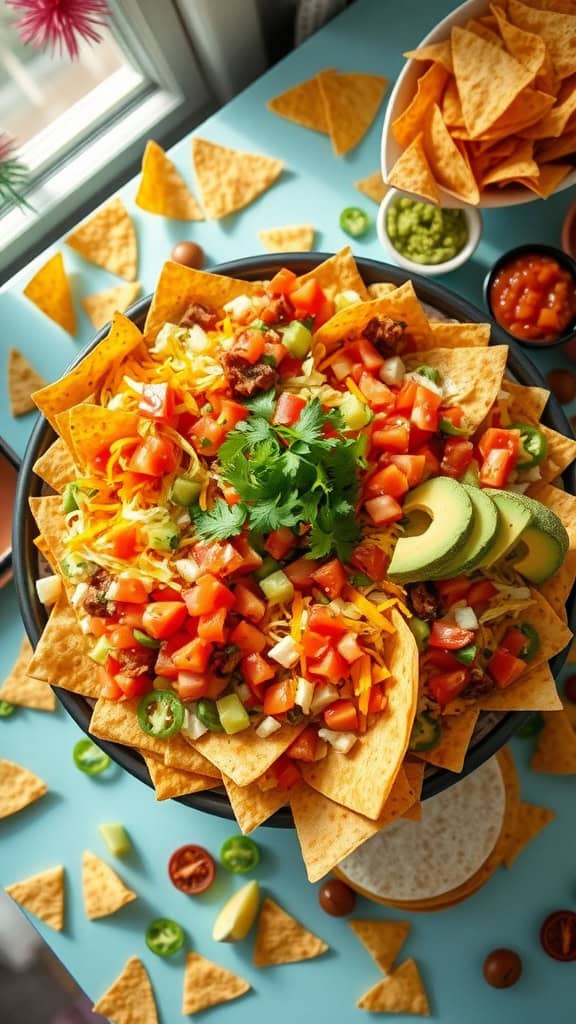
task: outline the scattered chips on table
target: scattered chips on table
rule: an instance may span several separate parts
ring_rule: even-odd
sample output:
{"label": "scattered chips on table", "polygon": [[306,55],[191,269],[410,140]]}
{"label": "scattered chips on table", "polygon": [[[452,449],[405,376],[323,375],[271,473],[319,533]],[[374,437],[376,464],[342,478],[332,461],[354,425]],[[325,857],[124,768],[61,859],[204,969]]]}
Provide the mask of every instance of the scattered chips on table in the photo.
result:
{"label": "scattered chips on table", "polygon": [[384,183],[381,172],[382,171],[378,170],[362,179],[355,181],[354,185],[359,191],[378,204],[381,202],[388,190],[388,186]]}
{"label": "scattered chips on table", "polygon": [[141,176],[135,200],[135,204],[148,212],[179,220],[190,221],[204,221],[204,215],[187,184],[160,145],[151,139],[147,144],[143,156]]}
{"label": "scattered chips on table", "polygon": [[509,869],[524,848],[549,824],[554,820],[555,816],[554,812],[546,808],[537,806],[526,802],[521,802],[504,860],[504,865]]}
{"label": "scattered chips on table", "polygon": [[54,711],[56,707],[56,699],[53,691],[47,683],[29,676],[27,672],[32,656],[32,648],[28,639],[24,637],[18,657],[10,672],[0,686],[0,699],[16,705],[47,711]]}
{"label": "scattered chips on table", "polygon": [[349,920],[348,923],[352,930],[382,971],[386,974],[390,973],[397,958],[407,938],[411,926],[409,922],[367,919],[368,920]]}
{"label": "scattered chips on table", "polygon": [[36,801],[47,792],[47,787],[44,781],[25,768],[15,763],[5,759],[0,759],[0,819],[18,812]]}
{"label": "scattered chips on table", "polygon": [[112,868],[89,851],[85,851],[83,855],[82,870],[82,884],[85,914],[92,921],[112,914],[137,898],[136,894],[127,887]]}
{"label": "scattered chips on table", "polygon": [[183,1015],[194,1014],[213,1006],[236,999],[250,990],[251,986],[247,981],[225,968],[203,957],[195,952],[187,954],[185,970],[182,1010]]}
{"label": "scattered chips on table", "polygon": [[142,962],[136,957],[131,957],[126,964],[121,973],[106,992],[94,1004],[93,1011],[109,1019],[110,1024],[158,1024],[158,1013],[152,987],[148,973]]}
{"label": "scattered chips on table", "polygon": [[72,232],[64,241],[68,245],[88,261],[111,272],[131,282],[137,279],[138,252],[136,235],[133,223],[121,199],[116,197],[102,206],[87,220]]}
{"label": "scattered chips on table", "polygon": [[281,174],[284,167],[284,161],[264,155],[249,153],[225,147],[195,136],[192,141],[192,154],[197,183],[206,215],[210,219],[219,219],[248,205],[271,186]]}
{"label": "scattered chips on table", "polygon": [[271,252],[290,252],[309,251],[313,248],[315,232],[315,228],[311,225],[293,225],[282,227],[263,229],[258,232],[258,236],[264,247]]}
{"label": "scattered chips on table", "polygon": [[24,289],[24,295],[46,315],[71,335],[76,335],[76,317],[69,278],[65,268],[62,253],[57,252],[39,269]]}
{"label": "scattered chips on table", "polygon": [[31,397],[32,393],[47,384],[42,376],[35,370],[26,357],[15,348],[10,348],[8,362],[8,394],[12,416],[17,417],[37,409]]}
{"label": "scattered chips on table", "polygon": [[328,121],[317,77],[314,77],[292,87],[283,93],[268,101],[266,105],[273,112],[301,126],[327,134],[329,133]]}
{"label": "scattered chips on table", "polygon": [[64,869],[61,865],[4,887],[7,894],[17,903],[50,927],[57,931],[61,931],[64,926],[65,898],[64,877]]}
{"label": "scattered chips on table", "polygon": [[307,960],[320,956],[329,948],[325,942],[308,930],[270,898],[266,898],[263,902],[259,917],[253,956],[253,962],[256,967],[264,967]]}
{"label": "scattered chips on table", "polygon": [[394,972],[371,988],[357,1003],[358,1008],[373,1012],[399,1013],[423,1016],[430,1016],[430,1009],[426,992],[417,966],[413,958],[403,962]]}
{"label": "scattered chips on table", "polygon": [[559,775],[571,775],[576,774],[576,734],[565,711],[544,713],[544,726],[537,735],[536,746],[529,765],[534,771],[546,774]]}
{"label": "scattered chips on table", "polygon": [[124,313],[135,301],[141,293],[142,287],[141,282],[136,282],[120,285],[92,295],[83,297],[81,303],[87,315],[95,329],[99,330],[112,320],[115,312]]}

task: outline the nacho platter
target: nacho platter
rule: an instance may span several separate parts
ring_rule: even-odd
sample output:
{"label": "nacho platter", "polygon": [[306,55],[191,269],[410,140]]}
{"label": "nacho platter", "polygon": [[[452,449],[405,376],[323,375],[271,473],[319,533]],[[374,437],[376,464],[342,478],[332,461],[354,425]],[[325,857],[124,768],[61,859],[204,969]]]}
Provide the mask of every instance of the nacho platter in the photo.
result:
{"label": "nacho platter", "polygon": [[[47,450],[55,437],[44,421],[40,421],[31,441],[20,482],[19,521],[17,527],[17,563],[21,568],[18,585],[27,628],[33,640],[37,640],[45,625],[45,612],[35,597],[33,580],[38,574],[38,559],[33,540],[37,531],[31,519],[22,512],[29,496],[36,497],[42,493],[41,481],[33,474],[32,467],[38,458]],[[500,714],[491,712],[482,714],[473,736],[464,762],[463,773],[470,772],[501,746],[520,722],[517,713]],[[286,266],[298,275],[305,274],[323,261],[323,256],[309,258],[285,257],[277,261],[251,260],[223,267],[221,277],[257,281],[272,277],[280,266]],[[473,307],[425,281],[415,280],[419,298],[434,309],[438,318],[448,318],[470,323],[478,322],[479,314]],[[407,279],[402,272],[371,261],[359,261],[359,268],[366,284],[386,282],[390,286],[399,286]],[[221,792],[211,790],[182,798],[193,805],[219,814],[232,815],[229,800]],[[112,756],[131,772],[147,782],[147,777],[140,758],[130,748],[113,746],[100,739],[101,745],[112,751]],[[516,379],[532,386],[540,385],[540,379],[521,354],[511,349],[508,361],[508,370]],[[65,692],[63,701],[81,726],[87,731],[90,715],[90,706],[85,697]],[[428,769],[423,796],[428,796],[461,777],[452,773],[433,767]],[[551,401],[542,420],[551,427],[569,432],[561,414]],[[284,808],[268,819],[268,824],[291,824],[290,813]],[[132,317],[142,324],[149,304],[145,301],[133,309]],[[242,294],[244,287],[236,281],[229,286],[236,295]],[[568,490],[573,490],[574,481],[569,469],[565,477]],[[499,341],[498,332],[493,330],[493,340]],[[105,335],[104,330],[95,343]],[[573,606],[569,602],[569,614]],[[554,669],[559,667],[557,660]]]}

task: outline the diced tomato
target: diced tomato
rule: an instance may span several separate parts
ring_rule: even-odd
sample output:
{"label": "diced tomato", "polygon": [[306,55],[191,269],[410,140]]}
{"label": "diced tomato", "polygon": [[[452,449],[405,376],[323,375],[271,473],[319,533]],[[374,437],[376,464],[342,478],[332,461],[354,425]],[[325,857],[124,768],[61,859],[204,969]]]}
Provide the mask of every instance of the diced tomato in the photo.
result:
{"label": "diced tomato", "polygon": [[387,462],[398,467],[406,477],[409,489],[416,486],[423,478],[426,460],[424,455],[400,454],[392,454],[386,457]]}
{"label": "diced tomato", "polygon": [[343,351],[338,353],[337,357],[330,363],[330,368],[335,377],[338,382],[344,381],[347,377],[352,375],[355,365],[352,356],[345,351]]}
{"label": "diced tomato", "polygon": [[155,667],[155,671],[158,676],[169,678],[177,678],[179,671],[173,660],[172,656],[175,651],[183,647],[191,639],[187,632],[182,631],[175,634],[168,639],[162,642],[156,660]]}
{"label": "diced tomato", "polygon": [[373,447],[379,451],[401,454],[408,452],[410,443],[410,424],[404,417],[397,417],[390,419],[380,416],[376,416],[372,427],[371,440]]}
{"label": "diced tomato", "polygon": [[350,664],[354,662],[365,653],[358,642],[356,634],[352,632],[348,632],[343,637],[339,639],[336,645],[338,653]]}
{"label": "diced tomato", "polygon": [[339,637],[345,634],[349,630],[342,617],[333,611],[330,607],[319,604],[313,604],[310,609],[309,617],[307,625],[309,629],[323,636],[335,637]]}
{"label": "diced tomato", "polygon": [[507,650],[502,647],[498,647],[489,660],[486,666],[487,670],[498,687],[504,689],[512,684],[526,671],[527,665],[525,661],[516,657]]}
{"label": "diced tomato", "polygon": [[281,789],[288,789],[299,782],[301,778],[301,774],[293,759],[288,758],[286,755],[282,755],[270,768],[269,771],[276,783],[276,788]]}
{"label": "diced tomato", "polygon": [[109,629],[107,634],[112,648],[116,650],[124,650],[137,649],[141,646],[134,636],[133,629],[127,625],[120,625],[116,624]]}
{"label": "diced tomato", "polygon": [[161,423],[170,423],[174,421],[175,394],[171,386],[167,383],[144,384],[142,391],[141,398],[138,408],[141,415]]}
{"label": "diced tomato", "polygon": [[355,340],[354,347],[367,370],[371,372],[378,371],[383,366],[385,359],[367,338],[361,337]]}
{"label": "diced tomato", "polygon": [[117,685],[121,690],[124,696],[128,699],[146,694],[152,689],[152,681],[148,675],[131,676],[120,673],[115,676],[115,681]]}
{"label": "diced tomato", "polygon": [[102,473],[106,471],[107,464],[110,458],[110,446],[104,446],[96,452],[90,459],[91,465],[98,471]]}
{"label": "diced tomato", "polygon": [[302,557],[285,566],[283,570],[290,580],[295,588],[301,590],[306,590],[311,589],[314,583],[313,574],[320,565],[319,561]]}
{"label": "diced tomato", "polygon": [[499,646],[515,657],[520,658],[522,651],[526,649],[527,641],[526,635],[519,628],[513,627],[506,632]]}
{"label": "diced tomato", "polygon": [[153,601],[181,601],[182,599],[181,593],[176,589],[166,585],[161,585],[154,588],[151,592],[150,596]]}
{"label": "diced tomato", "polygon": [[289,294],[293,288],[298,276],[288,268],[281,268],[268,283],[267,288],[272,295],[277,296]]}
{"label": "diced tomato", "polygon": [[386,709],[388,702],[388,698],[385,687],[381,684],[377,684],[372,686],[369,697],[368,712],[371,713],[380,713]]}
{"label": "diced tomato", "polygon": [[261,653],[268,643],[267,638],[262,632],[253,625],[242,619],[232,631],[229,638],[230,643],[237,645],[241,650],[250,653]]}
{"label": "diced tomato", "polygon": [[358,384],[361,391],[371,408],[377,410],[389,408],[394,404],[395,399],[394,394],[386,384],[370,375],[368,372],[364,371],[361,375]]}
{"label": "diced tomato", "polygon": [[440,411],[440,418],[448,421],[454,428],[461,428],[464,414],[462,409],[457,406],[453,406],[446,408],[442,408]]}
{"label": "diced tomato", "polygon": [[333,301],[329,298],[325,297],[316,314],[315,319],[315,329],[317,329],[334,315],[335,309]]}
{"label": "diced tomato", "polygon": [[100,688],[101,696],[108,700],[117,701],[121,699],[124,695],[122,690],[112,675],[108,672],[104,666],[98,666],[97,673],[98,684]]}
{"label": "diced tomato", "polygon": [[274,678],[276,674],[276,669],[258,653],[251,653],[242,659],[241,664],[241,669],[244,680],[251,687],[258,687]]}
{"label": "diced tomato", "polygon": [[118,621],[128,626],[145,631],[143,621],[145,612],[147,605],[141,604],[117,604],[117,611]]}
{"label": "diced tomato", "polygon": [[137,527],[129,522],[114,529],[110,534],[105,543],[105,548],[109,552],[116,558],[123,561],[128,561],[135,555],[138,536]]}
{"label": "diced tomato", "polygon": [[194,701],[200,698],[207,696],[209,683],[209,678],[206,674],[187,671],[179,671],[177,681],[178,694],[183,701]]}
{"label": "diced tomato", "polygon": [[430,447],[426,446],[418,449],[413,453],[416,455],[423,455],[425,460],[424,467],[424,471],[422,477],[422,481],[425,481],[430,478],[439,475],[440,469],[440,461]]}
{"label": "diced tomato", "polygon": [[279,367],[283,360],[287,357],[288,351],[283,343],[265,340],[264,358],[263,361],[272,361],[272,365],[276,368]]}
{"label": "diced tomato", "polygon": [[189,432],[192,442],[198,453],[204,456],[212,456],[216,454],[220,447],[226,435],[226,427],[210,415],[204,415],[196,422]]}
{"label": "diced tomato", "polygon": [[287,378],[301,375],[302,369],[302,360],[294,356],[287,355],[282,362],[280,372],[281,378]]}
{"label": "diced tomato", "polygon": [[428,680],[428,687],[435,701],[439,704],[443,706],[455,699],[462,693],[468,684],[469,678],[468,670],[460,669],[455,671],[431,675]]}
{"label": "diced tomato", "polygon": [[322,657],[326,652],[330,642],[327,637],[307,628],[303,631],[302,638],[302,647],[304,652],[307,657],[318,658]]}
{"label": "diced tomato", "polygon": [[389,495],[396,499],[402,498],[407,492],[409,488],[407,477],[401,469],[395,464],[391,464],[379,470],[375,473],[367,480],[365,489],[368,496]]}
{"label": "diced tomato", "polygon": [[324,721],[327,728],[334,731],[355,731],[358,727],[358,713],[357,708],[352,700],[337,700],[325,709],[323,715]]}
{"label": "diced tomato", "polygon": [[424,386],[418,385],[411,413],[411,422],[416,427],[425,431],[436,431],[438,428],[438,411],[442,401],[442,397]]}
{"label": "diced tomato", "polygon": [[93,616],[89,618],[90,633],[95,637],[99,637],[105,634],[108,626],[113,620],[110,620],[100,617]]}
{"label": "diced tomato", "polygon": [[413,380],[405,380],[396,396],[395,405],[395,410],[399,413],[411,413],[415,401],[418,384]]}
{"label": "diced tomato", "polygon": [[429,647],[436,647],[449,650],[458,650],[469,645],[473,642],[475,635],[473,631],[461,628],[455,624],[440,620],[436,620],[433,624],[428,641]]}
{"label": "diced tomato", "polygon": [[347,582],[347,578],[341,562],[335,558],[317,568],[312,575],[313,579],[328,596],[332,599],[338,598]]}
{"label": "diced tomato", "polygon": [[235,609],[238,614],[253,623],[258,623],[264,617],[266,610],[266,605],[264,601],[249,588],[246,584],[239,582],[236,586],[234,592],[236,600]]}
{"label": "diced tomato", "polygon": [[310,660],[308,667],[310,673],[319,677],[326,681],[332,682],[349,677],[350,670],[348,662],[333,648],[329,646],[324,654],[319,658]]}
{"label": "diced tomato", "polygon": [[170,638],[181,629],[188,614],[186,606],[183,601],[177,602],[153,602],[146,606],[143,617],[143,629],[151,636],[156,639],[162,640]]}
{"label": "diced tomato", "polygon": [[202,673],[206,671],[212,650],[213,644],[199,637],[198,636],[174,652],[172,656],[172,660],[178,669],[198,673]]}
{"label": "diced tomato", "polygon": [[197,632],[199,637],[206,640],[217,643],[224,643],[226,639],[226,631],[225,624],[227,613],[227,609],[223,607],[211,612],[200,616],[198,620]]}
{"label": "diced tomato", "polygon": [[478,443],[478,447],[481,454],[485,459],[492,450],[507,450],[513,454],[515,463],[518,456],[520,448],[520,431],[501,428],[494,428],[490,427],[481,436]]}
{"label": "diced tomato", "polygon": [[109,675],[114,677],[121,672],[122,668],[120,661],[116,658],[113,654],[109,653],[106,658],[104,666]]}
{"label": "diced tomato", "polygon": [[173,473],[178,465],[178,456],[175,446],[166,438],[151,434],[136,448],[129,462],[129,469],[134,472],[153,477],[159,477]]}
{"label": "diced tomato", "polygon": [[303,319],[309,316],[313,316],[319,312],[325,301],[326,297],[323,291],[315,278],[310,278],[298,287],[290,290],[290,300],[295,310],[295,319]]}
{"label": "diced tomato", "polygon": [[[447,611],[455,602],[463,600],[467,595],[471,587],[470,580],[464,576],[459,576],[446,580],[440,580],[435,583],[436,588],[440,595],[444,607]],[[471,604],[470,599],[466,603]]]}
{"label": "diced tomato", "polygon": [[481,464],[479,476],[480,484],[486,487],[502,488],[506,485],[508,478],[516,463],[516,457],[509,449],[491,449]]}
{"label": "diced tomato", "polygon": [[460,670],[462,666],[453,653],[444,650],[432,648],[426,651],[425,658],[425,663],[437,669],[441,672],[448,672]]}
{"label": "diced tomato", "polygon": [[401,507],[395,499],[389,495],[381,495],[365,502],[364,507],[375,525],[384,525],[398,521],[403,518],[403,512]]}
{"label": "diced tomato", "polygon": [[221,608],[231,609],[235,601],[233,592],[229,589],[214,576],[209,573],[198,578],[196,582],[191,589],[184,592],[183,596],[189,615],[196,616],[209,614]]}
{"label": "diced tomato", "polygon": [[269,715],[273,716],[282,714],[292,709],[295,705],[296,684],[294,678],[287,678],[276,683],[273,683],[266,688],[264,695],[263,709],[265,715]]}
{"label": "diced tomato", "polygon": [[464,474],[471,462],[474,454],[474,448],[473,443],[463,438],[453,437],[448,437],[444,446],[444,453],[441,462],[441,472],[446,475],[458,479]]}
{"label": "diced tomato", "polygon": [[[237,402],[227,399],[223,399],[220,404],[217,421],[228,432],[236,427],[238,423],[248,418],[249,414],[249,410],[243,405]],[[256,333],[261,337],[260,331]]]}
{"label": "diced tomato", "polygon": [[265,550],[277,561],[284,559],[296,544],[296,538],[293,532],[287,527],[281,527],[272,531],[268,536],[264,545]]}
{"label": "diced tomato", "polygon": [[467,598],[467,603],[478,613],[483,611],[491,599],[497,592],[496,587],[488,580],[479,580],[472,583]]}
{"label": "diced tomato", "polygon": [[273,425],[292,426],[296,423],[307,403],[305,399],[289,392],[284,392],[279,396],[272,421]]}
{"label": "diced tomato", "polygon": [[241,535],[233,539],[232,546],[235,550],[241,559],[241,563],[237,566],[235,570],[227,570],[230,572],[235,571],[250,572],[261,567],[263,561],[262,557],[251,546],[246,535]]}
{"label": "diced tomato", "polygon": [[315,728],[311,726],[307,726],[292,743],[285,752],[285,756],[297,760],[309,763],[314,762],[318,743],[318,734]]}
{"label": "diced tomato", "polygon": [[263,332],[248,328],[243,330],[235,342],[232,350],[235,355],[238,355],[253,365],[259,361],[264,353],[265,343]]}
{"label": "diced tomato", "polygon": [[142,581],[138,579],[133,579],[121,577],[116,577],[114,585],[114,601],[137,604],[147,603],[148,599],[148,593]]}
{"label": "diced tomato", "polygon": [[193,552],[194,559],[197,563],[202,574],[209,574],[215,576],[227,576],[244,567],[244,558],[238,547],[238,543],[242,538],[235,538],[234,545],[228,542],[212,541],[201,542],[195,545]]}
{"label": "diced tomato", "polygon": [[351,560],[351,564],[372,579],[376,581],[383,579],[388,562],[388,558],[382,549],[377,545],[369,541],[364,541],[355,548]]}

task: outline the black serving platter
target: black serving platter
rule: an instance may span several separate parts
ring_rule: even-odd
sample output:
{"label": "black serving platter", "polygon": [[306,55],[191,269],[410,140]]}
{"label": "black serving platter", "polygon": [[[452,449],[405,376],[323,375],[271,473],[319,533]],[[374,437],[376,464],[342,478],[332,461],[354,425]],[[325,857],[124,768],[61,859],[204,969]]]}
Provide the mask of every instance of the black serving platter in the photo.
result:
{"label": "black serving platter", "polygon": [[[47,620],[46,611],[36,596],[35,581],[40,571],[39,554],[33,542],[37,530],[29,509],[28,498],[43,494],[44,484],[33,472],[34,463],[54,441],[55,435],[47,420],[40,418],[32,433],[23,459],[18,481],[13,528],[13,558],[16,589],[26,631],[33,646],[37,644]],[[427,765],[422,797],[426,799],[445,789],[479,767],[505,744],[527,717],[526,712],[482,713],[460,775]],[[421,301],[432,307],[445,318],[468,322],[486,322],[486,314],[445,287],[426,278],[374,260],[356,258],[357,265],[366,284],[386,281],[398,286],[410,278]],[[247,280],[270,279],[282,265],[300,275],[308,272],[329,256],[323,252],[249,257],[212,268],[215,273]],[[546,386],[540,373],[506,332],[494,324],[490,343],[509,345],[508,370],[518,382],[530,386]],[[181,803],[218,816],[233,819],[232,810],[224,790],[210,790],[178,798]],[[142,782],[151,785],[145,764],[134,749],[117,744],[97,740],[98,745],[116,762]],[[86,698],[55,688],[58,698],[81,729],[88,733],[92,705]],[[551,395],[541,420],[552,429],[571,436],[570,426],[557,400]],[[149,295],[131,306],[127,314],[139,327],[143,326],[151,299]],[[294,827],[289,807],[284,807],[274,814],[265,824],[275,827]],[[567,602],[568,621],[573,630],[576,625],[576,587]],[[571,494],[576,492],[576,467],[572,466],[564,474],[564,485]],[[71,365],[76,365],[109,331],[105,326]],[[564,662],[566,651],[551,660],[550,667],[556,678]]]}

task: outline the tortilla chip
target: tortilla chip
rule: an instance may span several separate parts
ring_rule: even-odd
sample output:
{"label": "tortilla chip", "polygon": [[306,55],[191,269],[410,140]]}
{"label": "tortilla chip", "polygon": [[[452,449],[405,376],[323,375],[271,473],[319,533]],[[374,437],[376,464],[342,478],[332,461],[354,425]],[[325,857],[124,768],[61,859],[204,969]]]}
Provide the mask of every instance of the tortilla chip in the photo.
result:
{"label": "tortilla chip", "polygon": [[397,160],[388,175],[387,183],[438,205],[440,201],[438,189],[430,166],[427,160],[422,133],[420,133],[411,142]]}
{"label": "tortilla chip", "polygon": [[34,462],[33,472],[58,493],[62,493],[68,483],[72,482],[77,477],[77,472],[67,445],[63,439],[57,438],[49,448]]}
{"label": "tortilla chip", "polygon": [[432,336],[431,348],[456,348],[463,347],[468,348],[485,347],[489,344],[491,332],[491,324],[463,323],[456,323],[430,320],[429,325]]}
{"label": "tortilla chip", "polygon": [[31,396],[33,392],[47,384],[44,379],[16,348],[9,349],[7,382],[8,386],[8,394],[12,417],[18,417],[36,409]]}
{"label": "tortilla chip", "polygon": [[248,153],[228,148],[194,136],[192,143],[192,155],[198,185],[206,215],[210,219],[219,219],[248,205],[273,184],[282,172],[284,165],[284,161],[259,154]]}
{"label": "tortilla chip", "polygon": [[481,695],[478,699],[478,706],[481,710],[504,711],[550,711],[561,710],[562,705],[557,690],[556,683],[547,663],[529,669],[525,676],[511,686],[503,690],[497,689],[487,696]]}
{"label": "tortilla chip", "polygon": [[79,628],[75,614],[67,600],[65,594],[61,594],[53,608],[49,619],[27,669],[27,674],[32,678],[90,698],[98,698],[102,689],[98,680],[97,666],[87,655],[87,642]]}
{"label": "tortilla chip", "polygon": [[287,792],[278,788],[262,790],[256,782],[241,787],[236,785],[232,780],[224,776],[223,781],[233,812],[239,827],[244,834],[248,834],[271,817],[278,810],[288,802],[289,796]]}
{"label": "tortilla chip", "polygon": [[568,533],[569,539],[569,548],[563,563],[554,575],[539,586],[539,590],[560,618],[566,622],[566,602],[574,585],[576,574],[576,497],[561,489],[545,483],[537,483],[529,488],[528,494],[541,502],[559,517]]}
{"label": "tortilla chip", "polygon": [[380,298],[388,295],[395,291],[397,286],[390,282],[376,282],[369,285],[367,290],[370,298]]}
{"label": "tortilla chip", "polygon": [[[83,401],[93,394],[102,378],[108,373],[112,364],[117,364],[135,349],[143,340],[141,332],[135,324],[120,313],[115,313],[109,334],[88,353],[81,363],[57,381],[34,393],[32,397],[40,410],[56,430],[56,414],[62,412]],[[63,438],[69,443],[69,438]]]}
{"label": "tortilla chip", "polygon": [[464,121],[460,99],[455,78],[450,78],[447,83],[441,101],[440,106],[445,124],[450,127],[451,131],[455,128],[460,128],[465,129]]}
{"label": "tortilla chip", "polygon": [[317,76],[294,86],[267,102],[266,106],[274,113],[304,127],[328,134],[329,130],[327,118]]}
{"label": "tortilla chip", "polygon": [[476,19],[472,18],[467,21],[463,27],[468,31],[477,35],[496,46],[502,48],[504,45],[503,41],[497,33],[488,25],[484,23],[485,19]]}
{"label": "tortilla chip", "polygon": [[164,741],[164,764],[168,767],[174,768],[180,771],[187,772],[222,781],[222,777],[220,771],[196,750],[192,742],[181,733],[170,738],[168,742]]}
{"label": "tortilla chip", "polygon": [[127,962],[121,974],[93,1006],[93,1011],[111,1020],[111,1024],[158,1024],[158,1014],[150,979],[145,967],[137,957],[131,957]]}
{"label": "tortilla chip", "polygon": [[258,236],[265,249],[271,252],[290,252],[309,251],[313,248],[315,229],[312,225],[295,225],[259,230]]}
{"label": "tortilla chip", "polygon": [[550,54],[555,71],[560,78],[564,78],[576,72],[576,50],[574,46],[574,40],[576,33],[576,16],[572,13],[568,14],[558,13],[553,9],[539,10],[515,0],[508,0],[508,18],[514,24],[540,37],[545,44]]}
{"label": "tortilla chip", "polygon": [[539,424],[539,429],[544,433],[547,443],[547,454],[545,460],[540,466],[541,480],[546,483],[554,480],[570,466],[576,457],[576,440],[551,429],[543,424]]}
{"label": "tortilla chip", "polygon": [[47,787],[44,781],[25,768],[15,763],[5,759],[0,759],[0,819],[11,815],[23,809],[37,800],[47,792]]}
{"label": "tortilla chip", "polygon": [[135,199],[135,204],[148,212],[183,221],[200,221],[205,219],[203,213],[186,183],[161,146],[153,140],[148,140],[143,156],[141,177]]}
{"label": "tortilla chip", "polygon": [[83,855],[82,870],[82,886],[85,914],[91,920],[111,915],[137,898],[137,894],[127,888],[116,872],[103,861],[89,851],[85,851]]}
{"label": "tortilla chip", "polygon": [[64,869],[61,865],[32,876],[24,880],[5,887],[5,891],[12,899],[50,927],[57,931],[62,931],[64,924]]}
{"label": "tortilla chip", "polygon": [[573,155],[576,151],[576,127],[573,127],[559,138],[546,140],[537,144],[536,152],[539,163],[547,163],[568,155]]}
{"label": "tortilla chip", "polygon": [[9,674],[0,686],[0,699],[16,705],[47,711],[54,711],[56,707],[56,698],[48,683],[31,678],[27,674],[32,655],[32,648],[28,639],[24,638],[22,642],[19,655]]}
{"label": "tortilla chip", "polygon": [[383,180],[381,171],[377,170],[364,178],[354,182],[355,188],[378,204],[382,201],[388,190],[388,188]]}
{"label": "tortilla chip", "polygon": [[453,72],[453,68],[450,43],[448,39],[441,42],[427,44],[416,49],[404,52],[403,55],[406,59],[410,59],[419,61],[436,63],[441,64],[451,75]]}
{"label": "tortilla chip", "polygon": [[440,109],[436,103],[429,108],[424,127],[424,149],[436,183],[452,194],[470,204],[477,205],[480,199],[479,190],[469,163],[452,138],[444,121]]}
{"label": "tortilla chip", "polygon": [[164,762],[143,750],[139,751],[144,761],[154,788],[157,800],[161,801],[214,788],[220,785],[220,780],[213,779],[208,777],[166,766]]}
{"label": "tortilla chip", "polygon": [[287,963],[292,963],[314,958],[326,952],[329,947],[324,941],[305,928],[273,900],[267,898],[263,901],[259,917],[253,955],[253,962],[255,967],[265,967]]}
{"label": "tortilla chip", "polygon": [[539,74],[545,65],[548,51],[544,42],[539,35],[528,31],[508,21],[502,9],[495,3],[491,9],[497,22],[499,31],[509,54],[522,64],[535,76]]}
{"label": "tortilla chip", "polygon": [[413,958],[405,961],[388,977],[380,981],[361,997],[357,1004],[358,1008],[373,1012],[402,1013],[423,1016],[430,1016],[430,1009],[426,993],[416,964]]}
{"label": "tortilla chip", "polygon": [[141,293],[142,287],[141,283],[137,282],[120,285],[92,295],[83,297],[81,303],[87,315],[95,329],[99,330],[112,320],[115,312],[123,312],[134,303]]}
{"label": "tortilla chip", "polygon": [[465,758],[473,735],[480,712],[476,706],[458,715],[444,715],[441,720],[442,729],[440,741],[431,750],[419,752],[417,756],[427,763],[458,773],[463,770]]}
{"label": "tortilla chip", "polygon": [[563,711],[544,712],[544,726],[537,735],[536,748],[530,762],[530,767],[537,772],[554,775],[571,775],[576,774],[576,733],[573,729],[567,714]]}
{"label": "tortilla chip", "polygon": [[196,741],[196,748],[200,753],[219,769],[223,776],[227,776],[240,786],[248,785],[262,776],[303,730],[305,723],[297,725],[285,725],[264,740],[258,737],[254,731],[250,730],[232,735],[213,733],[206,733]]}
{"label": "tortilla chip", "polygon": [[350,927],[384,974],[388,974],[392,971],[393,965],[407,938],[411,927],[409,922],[378,920],[367,919],[369,920],[349,920],[348,923]]}
{"label": "tortilla chip", "polygon": [[341,73],[331,70],[318,72],[317,79],[334,152],[338,156],[344,155],[357,145],[369,129],[378,111],[389,81],[383,76],[361,73]]}
{"label": "tortilla chip", "polygon": [[309,279],[314,279],[330,299],[334,299],[338,293],[351,290],[356,291],[362,299],[368,298],[368,292],[359,272],[350,246],[346,246],[317,266],[311,271],[298,277],[298,286],[305,284]]}
{"label": "tortilla chip", "polygon": [[540,172],[538,177],[524,179],[523,184],[541,198],[546,199],[555,192],[558,186],[573,169],[572,164],[548,163],[540,167]]}
{"label": "tortilla chip", "polygon": [[517,180],[525,177],[539,174],[539,167],[533,156],[533,143],[527,140],[518,144],[514,153],[483,174],[482,187],[504,180]]}
{"label": "tortilla chip", "polygon": [[455,77],[467,131],[472,138],[479,136],[493,125],[496,120],[504,113],[522,89],[529,85],[533,77],[530,71],[511,56],[503,48],[496,46],[477,35],[454,25],[451,34],[452,57]]}
{"label": "tortilla chip", "polygon": [[135,281],[137,277],[138,256],[136,235],[133,223],[120,198],[115,197],[102,206],[84,223],[65,239],[66,244],[76,251],[86,260],[111,272],[129,281]]}
{"label": "tortilla chip", "polygon": [[398,145],[404,148],[411,148],[411,145],[421,133],[429,110],[434,103],[440,104],[449,75],[445,68],[439,63],[434,63],[417,81],[417,91],[409,104],[391,125],[392,134]]}
{"label": "tortilla chip", "polygon": [[76,335],[76,318],[69,278],[65,269],[62,253],[57,252],[39,269],[24,289],[24,295],[44,313],[71,335]]}
{"label": "tortilla chip", "polygon": [[503,388],[511,396],[508,402],[508,410],[512,422],[523,422],[527,420],[535,425],[540,426],[540,420],[549,398],[550,393],[546,388],[524,386],[506,379],[503,383]]}
{"label": "tortilla chip", "polygon": [[328,352],[334,349],[341,341],[349,336],[358,337],[373,317],[388,316],[406,325],[405,336],[414,347],[423,350],[432,343],[432,335],[429,324],[423,309],[417,297],[411,281],[407,281],[401,286],[389,291],[381,298],[345,307],[334,315],[319,328],[314,337],[315,345],[323,344]]}
{"label": "tortilla chip", "polygon": [[555,818],[555,813],[548,809],[525,802],[521,802],[510,843],[504,859],[505,868],[510,868],[523,849]]}
{"label": "tortilla chip", "polygon": [[128,412],[122,409],[110,409],[100,405],[93,405],[80,403],[67,411],[67,428],[71,442],[74,461],[81,468],[88,466],[97,454],[117,440],[130,437],[138,439],[139,435],[137,431],[139,420],[138,412]]}
{"label": "tortilla chip", "polygon": [[438,370],[442,379],[449,382],[449,402],[458,405],[463,411],[466,423],[472,432],[480,425],[493,405],[501,388],[508,354],[508,346],[491,346],[484,349],[478,348],[471,350],[465,348],[449,349],[434,349],[413,353],[402,357],[407,369],[414,370],[420,365],[424,363]]}
{"label": "tortilla chip", "polygon": [[187,954],[185,971],[182,1010],[183,1015],[194,1014],[208,1008],[237,998],[249,991],[252,987],[247,981],[223,967],[212,962],[196,953],[192,952]]}

